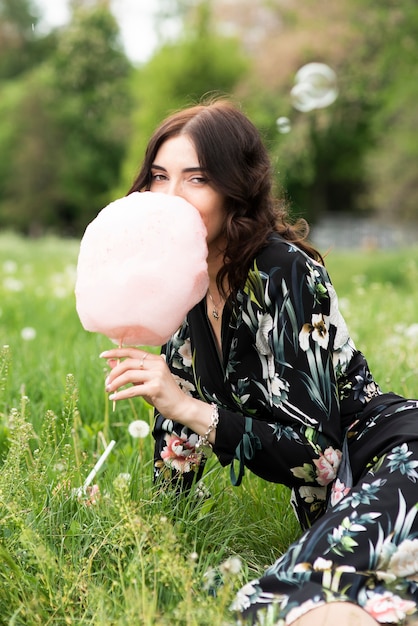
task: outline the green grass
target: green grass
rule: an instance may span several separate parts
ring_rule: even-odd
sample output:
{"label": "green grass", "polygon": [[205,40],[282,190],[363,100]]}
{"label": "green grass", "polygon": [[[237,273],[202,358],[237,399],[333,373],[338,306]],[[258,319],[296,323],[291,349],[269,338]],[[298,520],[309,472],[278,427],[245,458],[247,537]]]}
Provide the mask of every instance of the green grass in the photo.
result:
{"label": "green grass", "polygon": [[[133,418],[152,422],[151,409],[141,400],[118,404],[114,413],[104,394],[105,367],[97,355],[111,344],[105,337],[85,332],[77,317],[73,292],[78,242],[49,238],[29,242],[8,233],[0,236],[0,524],[0,624],[21,625],[170,625],[199,626],[235,623],[228,609],[235,590],[270,564],[299,532],[288,503],[287,490],[246,473],[242,486],[234,489],[228,481],[228,472],[212,460],[202,483],[186,498],[180,498],[152,483],[152,439],[133,440],[126,429]],[[341,306],[358,347],[364,351],[382,387],[416,397],[418,298],[418,248],[393,252],[330,253],[326,261],[341,300]],[[96,480],[101,494],[94,503],[74,495],[111,439],[118,442]],[[238,573],[225,572],[227,560],[238,555],[244,564]],[[224,585],[213,595],[212,578],[223,569]]]}

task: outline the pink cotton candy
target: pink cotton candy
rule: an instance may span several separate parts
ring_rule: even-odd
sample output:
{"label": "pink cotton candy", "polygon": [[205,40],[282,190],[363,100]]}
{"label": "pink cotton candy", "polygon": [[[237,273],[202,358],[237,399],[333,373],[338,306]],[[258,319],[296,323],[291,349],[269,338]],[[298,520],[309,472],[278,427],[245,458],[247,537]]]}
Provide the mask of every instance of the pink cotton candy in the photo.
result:
{"label": "pink cotton candy", "polygon": [[119,345],[141,345],[158,346],[164,344],[181,324],[189,310],[203,298],[208,288],[206,229],[197,209],[180,197],[150,192],[136,192],[108,204],[88,226],[81,241],[77,268],[76,293],[76,309],[83,327],[88,331],[102,333]]}

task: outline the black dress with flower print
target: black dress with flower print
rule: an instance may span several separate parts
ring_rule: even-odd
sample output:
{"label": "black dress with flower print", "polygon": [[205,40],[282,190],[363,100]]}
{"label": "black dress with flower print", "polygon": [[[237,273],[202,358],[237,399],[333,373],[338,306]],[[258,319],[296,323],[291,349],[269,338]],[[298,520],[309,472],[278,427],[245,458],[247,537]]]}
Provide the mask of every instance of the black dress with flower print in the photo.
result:
{"label": "black dress with flower print", "polygon": [[[325,602],[344,599],[357,603],[383,623],[399,623],[416,608],[414,572],[402,570],[406,554],[416,551],[418,562],[418,402],[381,391],[370,372],[364,356],[355,348],[339,310],[337,297],[326,269],[276,234],[254,260],[243,289],[238,294],[236,303],[226,302],[222,320],[222,354],[219,353],[203,300],[189,313],[183,325],[163,349],[170,369],[185,392],[219,407],[219,418],[214,449],[222,465],[229,465],[233,484],[239,484],[246,468],[269,481],[282,483],[292,489],[292,503],[304,533],[261,578],[248,584],[238,595],[234,606],[244,622],[256,622],[260,610],[269,612],[273,619],[291,621],[300,614]],[[197,436],[192,431],[157,414],[153,433],[155,438],[155,470],[187,486],[203,472],[204,459],[195,450]]]}

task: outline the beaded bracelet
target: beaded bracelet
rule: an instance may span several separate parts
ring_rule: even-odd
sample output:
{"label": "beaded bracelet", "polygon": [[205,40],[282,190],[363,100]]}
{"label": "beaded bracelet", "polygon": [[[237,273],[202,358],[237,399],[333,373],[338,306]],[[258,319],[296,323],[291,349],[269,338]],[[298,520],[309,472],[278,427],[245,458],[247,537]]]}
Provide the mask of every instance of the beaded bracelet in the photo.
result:
{"label": "beaded bracelet", "polygon": [[219,413],[217,405],[215,403],[211,403],[212,409],[211,421],[208,428],[206,432],[203,436],[200,436],[196,444],[195,448],[197,452],[201,452],[204,456],[208,457],[211,456],[213,450],[212,445],[209,441],[210,434],[214,431],[217,426],[219,422]]}

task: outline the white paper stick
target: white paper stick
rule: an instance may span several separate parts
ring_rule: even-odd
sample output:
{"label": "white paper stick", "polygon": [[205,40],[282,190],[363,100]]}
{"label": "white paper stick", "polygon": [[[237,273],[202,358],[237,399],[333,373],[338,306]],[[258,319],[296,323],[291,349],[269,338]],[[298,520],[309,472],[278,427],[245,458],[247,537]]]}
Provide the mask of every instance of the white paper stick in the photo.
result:
{"label": "white paper stick", "polygon": [[111,440],[105,450],[96,463],[94,467],[90,473],[87,477],[83,485],[83,492],[89,486],[104,463],[109,455],[115,444],[115,440]]}

